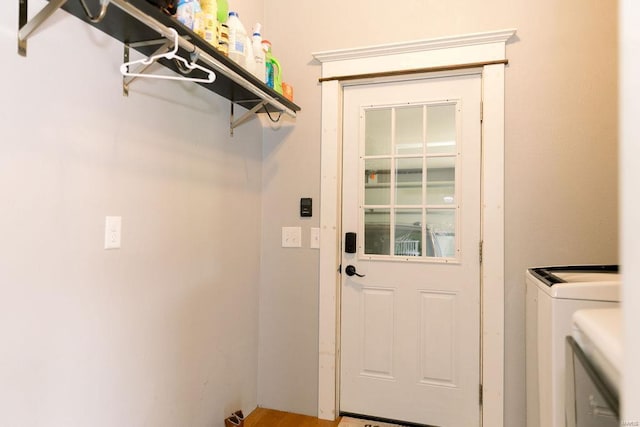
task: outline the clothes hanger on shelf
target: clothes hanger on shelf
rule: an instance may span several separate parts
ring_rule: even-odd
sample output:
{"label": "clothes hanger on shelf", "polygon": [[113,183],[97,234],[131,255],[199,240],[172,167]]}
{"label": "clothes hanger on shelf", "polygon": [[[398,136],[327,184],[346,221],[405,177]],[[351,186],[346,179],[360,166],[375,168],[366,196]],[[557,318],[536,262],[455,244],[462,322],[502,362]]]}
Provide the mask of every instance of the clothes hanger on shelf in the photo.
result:
{"label": "clothes hanger on shelf", "polygon": [[[207,68],[201,66],[196,63],[196,59],[189,61],[177,54],[179,43],[178,39],[179,35],[175,29],[169,28],[174,37],[173,43],[173,47],[169,52],[163,53],[155,54],[147,58],[125,62],[120,66],[120,70],[123,76],[140,77],[197,82],[210,83],[214,82],[216,78],[215,72]],[[143,69],[160,59],[166,59],[175,61],[178,69],[182,74],[188,74],[195,70],[201,70],[207,74],[207,78],[194,77],[175,75],[149,74],[129,70],[131,66],[137,64],[141,64]]]}

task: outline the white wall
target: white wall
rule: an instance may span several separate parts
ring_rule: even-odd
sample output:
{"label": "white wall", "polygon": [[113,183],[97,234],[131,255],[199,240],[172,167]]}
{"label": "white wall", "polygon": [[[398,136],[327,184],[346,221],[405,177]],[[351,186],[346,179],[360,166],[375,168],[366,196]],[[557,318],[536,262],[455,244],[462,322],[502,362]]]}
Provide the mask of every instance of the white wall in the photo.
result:
{"label": "white wall", "polygon": [[640,214],[640,205],[638,198],[637,184],[640,180],[640,168],[638,168],[640,155],[640,128],[637,121],[640,114],[640,59],[637,54],[640,47],[640,29],[637,24],[640,19],[640,4],[631,0],[622,0],[620,7],[620,86],[621,180],[622,215],[621,234],[621,241],[623,269],[623,277],[624,347],[625,351],[621,421],[629,425],[640,425],[640,371],[637,366],[637,362],[640,358],[640,334],[637,329],[640,322],[640,266],[638,262],[640,256],[640,225],[638,221]]}
{"label": "white wall", "polygon": [[525,425],[524,348],[524,270],[529,266],[574,263],[617,263],[617,22],[615,5],[594,0],[557,2],[552,0],[534,2],[498,0],[475,2],[467,0],[437,1],[399,0],[395,2],[348,1],[326,1],[316,4],[291,0],[271,0],[265,12],[265,37],[272,41],[274,53],[283,64],[284,80],[294,85],[295,100],[303,109],[294,126],[265,134],[263,245],[261,308],[259,401],[262,405],[312,414],[316,414],[317,382],[314,377],[317,360],[317,253],[309,249],[287,250],[279,248],[279,226],[300,224],[305,230],[319,223],[317,213],[310,222],[300,220],[295,213],[298,196],[311,195],[316,201],[319,193],[320,113],[320,66],[312,60],[311,52],[517,27],[517,37],[507,45],[508,66],[506,70],[506,272],[506,329],[505,426]]}
{"label": "white wall", "polygon": [[[6,3],[0,18],[0,50],[3,54],[0,91],[0,426],[222,426],[222,419],[235,409],[253,410],[257,400],[258,292],[259,288],[262,134],[258,122],[247,123],[229,138],[229,102],[188,82],[135,81],[128,99],[122,96],[119,68],[123,46],[61,11],[29,42],[27,59],[16,54],[18,1]],[[107,251],[103,250],[105,215],[122,215],[122,249]],[[247,12],[261,19],[262,2]],[[31,12],[41,9],[44,1],[29,1]]]}

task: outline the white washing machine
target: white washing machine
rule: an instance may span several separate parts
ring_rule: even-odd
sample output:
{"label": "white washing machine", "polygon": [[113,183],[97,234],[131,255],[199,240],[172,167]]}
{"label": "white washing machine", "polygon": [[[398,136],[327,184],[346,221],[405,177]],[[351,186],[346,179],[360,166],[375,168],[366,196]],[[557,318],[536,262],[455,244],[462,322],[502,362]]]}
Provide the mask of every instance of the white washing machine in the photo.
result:
{"label": "white washing machine", "polygon": [[560,266],[531,268],[526,271],[526,379],[527,405],[527,427],[565,427],[565,360],[566,336],[572,335],[572,314],[579,309],[619,307],[620,297],[620,278],[617,265],[582,265],[580,266]]}
{"label": "white washing machine", "polygon": [[609,308],[607,309],[596,309],[578,310],[573,316],[573,332],[571,337],[567,337],[566,368],[567,379],[566,390],[566,413],[567,427],[620,427],[619,406],[622,377],[623,348],[622,337],[622,312],[620,308]]}

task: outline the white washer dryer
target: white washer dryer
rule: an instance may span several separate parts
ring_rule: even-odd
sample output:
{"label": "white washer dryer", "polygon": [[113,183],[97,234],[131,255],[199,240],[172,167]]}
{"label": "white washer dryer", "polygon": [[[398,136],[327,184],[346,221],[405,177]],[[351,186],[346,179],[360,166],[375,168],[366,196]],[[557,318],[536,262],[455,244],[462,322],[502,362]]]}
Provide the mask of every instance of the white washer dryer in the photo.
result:
{"label": "white washer dryer", "polygon": [[622,326],[622,312],[620,308],[606,308],[604,309],[594,309],[578,310],[573,316],[573,332],[571,337],[567,337],[566,368],[567,379],[566,390],[566,415],[567,427],[620,427],[619,401],[622,378],[623,351]]}
{"label": "white washer dryer", "polygon": [[531,268],[526,271],[526,381],[527,403],[527,427],[565,427],[565,362],[566,336],[572,335],[572,314],[579,309],[619,307],[620,297],[620,277],[617,265],[578,265]]}

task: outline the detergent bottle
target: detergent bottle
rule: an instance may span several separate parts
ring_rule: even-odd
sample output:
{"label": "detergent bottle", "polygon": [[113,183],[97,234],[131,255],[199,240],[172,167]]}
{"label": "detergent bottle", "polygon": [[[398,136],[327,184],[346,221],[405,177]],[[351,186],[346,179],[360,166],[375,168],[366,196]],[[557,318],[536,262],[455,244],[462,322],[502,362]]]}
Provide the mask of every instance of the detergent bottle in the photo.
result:
{"label": "detergent bottle", "polygon": [[220,24],[228,22],[227,21],[228,17],[229,7],[228,0],[217,0],[217,20]]}
{"label": "detergent bottle", "polygon": [[282,94],[282,69],[279,63],[272,53],[272,48],[271,43],[267,40],[261,41],[265,51],[265,57],[266,73],[265,82],[267,86],[274,89],[278,93]]}
{"label": "detergent bottle", "polygon": [[197,23],[197,21],[201,12],[200,2],[197,0],[180,0],[177,5],[177,9],[176,18],[183,24],[190,29],[195,31],[199,31],[199,26]]}
{"label": "detergent bottle", "polygon": [[217,32],[218,32],[217,9],[217,0],[200,0],[203,17],[203,25],[200,36],[206,41],[215,47],[218,47],[218,37]]}
{"label": "detergent bottle", "polygon": [[247,34],[245,46],[246,51],[245,58],[245,64],[244,66],[247,71],[255,75],[256,65],[255,57],[253,50],[252,40]]}
{"label": "detergent bottle", "polygon": [[261,24],[257,23],[254,28],[252,38],[252,47],[255,65],[255,69],[254,74],[261,82],[266,83],[266,72],[265,57],[265,53],[262,42],[261,32]]}
{"label": "detergent bottle", "polygon": [[246,65],[246,56],[247,48],[246,50],[247,34],[245,29],[239,18],[239,15],[234,11],[229,11],[227,23],[229,34],[229,57],[244,68]]}

